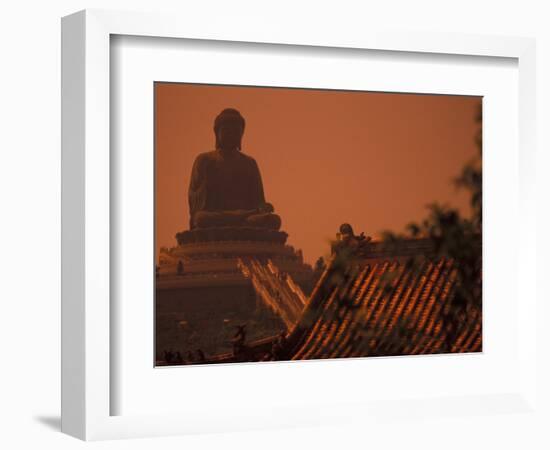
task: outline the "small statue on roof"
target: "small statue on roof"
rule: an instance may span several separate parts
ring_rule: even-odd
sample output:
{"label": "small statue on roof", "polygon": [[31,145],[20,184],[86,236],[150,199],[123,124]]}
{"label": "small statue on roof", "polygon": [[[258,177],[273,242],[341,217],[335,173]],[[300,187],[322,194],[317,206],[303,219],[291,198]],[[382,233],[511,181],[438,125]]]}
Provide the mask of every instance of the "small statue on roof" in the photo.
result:
{"label": "small statue on roof", "polygon": [[236,325],[237,330],[232,340],[233,347],[233,351],[234,355],[238,355],[243,351],[245,347],[246,333],[246,324],[242,325]]}
{"label": "small statue on roof", "polygon": [[360,235],[355,235],[352,226],[348,223],[344,223],[339,228],[339,232],[336,236],[337,238],[332,245],[332,252],[333,254],[344,249],[348,249],[357,254],[361,254],[365,253],[367,249],[367,245],[373,238],[365,235],[362,231]]}

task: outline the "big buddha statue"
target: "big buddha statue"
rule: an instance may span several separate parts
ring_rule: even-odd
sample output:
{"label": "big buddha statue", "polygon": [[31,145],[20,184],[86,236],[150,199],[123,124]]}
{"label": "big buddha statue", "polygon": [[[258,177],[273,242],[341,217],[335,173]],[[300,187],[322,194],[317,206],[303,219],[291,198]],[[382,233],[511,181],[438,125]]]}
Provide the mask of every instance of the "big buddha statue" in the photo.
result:
{"label": "big buddha statue", "polygon": [[229,108],[223,110],[215,119],[213,128],[215,136],[215,150],[199,154],[194,161],[188,193],[190,220],[190,232],[178,233],[178,241],[212,240],[217,236],[225,235],[229,239],[286,241],[286,233],[278,231],[281,225],[281,218],[274,213],[274,207],[265,200],[263,184],[258,165],[254,158],[242,152],[242,140],[245,128],[245,118],[235,109]]}
{"label": "big buddha statue", "polygon": [[248,339],[261,339],[278,335],[285,323],[261,302],[252,278],[243,271],[243,262],[252,260],[264,264],[272,264],[306,292],[311,288],[312,268],[304,262],[302,253],[286,243],[288,234],[280,229],[281,222],[272,205],[266,202],[260,170],[254,158],[244,153],[241,145],[246,121],[236,109],[224,109],[214,120],[215,149],[198,155],[194,162],[187,194],[190,217],[189,228],[176,234],[177,246],[161,251],[161,261],[156,281],[156,323],[159,330],[172,330],[174,317],[184,318],[189,327],[183,327],[175,338],[172,332],[158,332],[156,343],[158,352],[170,347],[177,348],[183,341],[190,342],[210,355],[231,351],[232,347],[227,338],[229,329],[238,324],[247,324]]}

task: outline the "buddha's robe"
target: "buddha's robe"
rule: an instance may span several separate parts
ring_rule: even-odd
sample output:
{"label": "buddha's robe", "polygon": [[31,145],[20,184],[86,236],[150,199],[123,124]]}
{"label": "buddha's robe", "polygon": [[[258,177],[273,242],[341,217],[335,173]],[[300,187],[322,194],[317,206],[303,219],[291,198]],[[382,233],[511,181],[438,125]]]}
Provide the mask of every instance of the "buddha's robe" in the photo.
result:
{"label": "buddha's robe", "polygon": [[274,214],[262,211],[266,203],[261,176],[257,163],[253,158],[238,151],[227,152],[215,150],[198,155],[193,165],[189,189],[190,229],[196,228],[226,226],[249,226],[276,229],[280,228],[280,218]]}

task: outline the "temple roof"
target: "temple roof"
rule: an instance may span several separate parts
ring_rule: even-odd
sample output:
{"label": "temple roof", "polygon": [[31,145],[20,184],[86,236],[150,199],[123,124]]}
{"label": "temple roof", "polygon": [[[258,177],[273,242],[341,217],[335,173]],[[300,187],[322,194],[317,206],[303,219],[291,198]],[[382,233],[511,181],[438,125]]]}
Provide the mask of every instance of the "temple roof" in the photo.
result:
{"label": "temple roof", "polygon": [[263,266],[257,262],[253,262],[256,273],[262,274],[263,286],[273,283],[278,288],[264,291],[261,299],[283,318],[289,329],[285,351],[286,359],[312,359],[441,353],[478,352],[482,350],[482,326],[481,307],[467,307],[457,321],[458,313],[450,310],[458,284],[456,263],[450,258],[436,258],[430,254],[429,242],[418,240],[400,243],[399,247],[388,250],[379,243],[370,244],[370,256],[348,259],[344,263],[339,255],[333,255],[310,297],[305,299],[302,311],[297,314],[293,297],[279,294],[270,298],[270,292],[284,292],[284,286],[277,284],[276,268]]}
{"label": "temple roof", "polygon": [[333,266],[329,266],[304,310],[301,320],[289,336],[287,354],[292,360],[395,355],[408,355],[438,353],[478,352],[482,350],[481,311],[472,307],[454,330],[452,337],[446,330],[446,314],[457,285],[457,271],[453,260],[442,258],[435,260],[420,258],[414,264],[392,260],[370,262],[365,261],[349,266],[340,280],[334,281],[336,272]]}

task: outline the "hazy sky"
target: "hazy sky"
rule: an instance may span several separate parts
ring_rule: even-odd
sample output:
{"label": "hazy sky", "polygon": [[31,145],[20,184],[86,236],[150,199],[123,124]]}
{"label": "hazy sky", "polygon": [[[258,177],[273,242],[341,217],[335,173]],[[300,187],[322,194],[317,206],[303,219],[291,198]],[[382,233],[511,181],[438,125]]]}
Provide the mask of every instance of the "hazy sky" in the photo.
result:
{"label": "hazy sky", "polygon": [[214,149],[213,120],[222,109],[229,107],[238,109],[246,120],[242,151],[255,158],[260,168],[266,198],[282,218],[282,229],[289,234],[288,244],[303,250],[305,260],[311,263],[329,252],[328,239],[333,238],[341,223],[350,222],[356,231],[375,237],[385,228],[400,232],[407,223],[425,217],[427,204],[436,201],[448,204],[470,214],[468,194],[455,188],[451,182],[465,163],[476,155],[475,135],[480,126],[475,121],[476,109],[481,101],[480,97],[398,94],[340,91],[218,86],[187,84],[157,83],[155,87],[156,101],[156,214],[157,248],[176,245],[175,233],[189,228],[189,214],[187,196],[192,163],[199,153]]}

